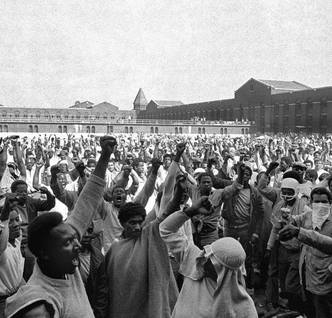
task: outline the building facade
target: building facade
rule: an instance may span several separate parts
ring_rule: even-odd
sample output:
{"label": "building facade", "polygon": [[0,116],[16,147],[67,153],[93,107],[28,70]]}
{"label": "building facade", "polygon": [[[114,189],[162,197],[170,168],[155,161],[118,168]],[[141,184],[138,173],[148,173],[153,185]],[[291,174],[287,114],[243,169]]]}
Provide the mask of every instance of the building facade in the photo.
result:
{"label": "building facade", "polygon": [[332,87],[312,88],[306,85],[293,81],[285,81],[257,80],[252,78],[235,91],[233,99],[218,100],[214,101],[171,106],[172,107],[157,107],[159,106],[141,108],[136,107],[137,114],[137,118],[142,119],[188,120],[196,118],[204,118],[209,121],[247,121],[255,123],[253,129],[258,133],[298,132],[315,133],[332,133],[332,125],[328,125],[328,122],[332,122]]}

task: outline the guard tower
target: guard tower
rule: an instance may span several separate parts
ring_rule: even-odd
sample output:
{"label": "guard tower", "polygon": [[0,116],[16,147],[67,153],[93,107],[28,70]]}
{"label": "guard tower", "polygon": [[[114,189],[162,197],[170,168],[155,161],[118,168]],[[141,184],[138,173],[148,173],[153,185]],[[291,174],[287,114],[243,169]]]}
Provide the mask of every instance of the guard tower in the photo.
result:
{"label": "guard tower", "polygon": [[140,111],[142,111],[146,110],[147,102],[146,98],[142,89],[143,88],[140,88],[134,101],[133,106],[134,104],[134,109],[137,115]]}

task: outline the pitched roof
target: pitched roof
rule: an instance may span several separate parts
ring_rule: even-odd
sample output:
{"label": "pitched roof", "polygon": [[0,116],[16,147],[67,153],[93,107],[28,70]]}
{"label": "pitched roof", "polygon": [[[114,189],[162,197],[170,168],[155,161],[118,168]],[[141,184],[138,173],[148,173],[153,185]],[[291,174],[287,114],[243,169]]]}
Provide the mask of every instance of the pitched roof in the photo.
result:
{"label": "pitched roof", "polygon": [[158,107],[159,108],[166,107],[170,107],[175,106],[184,105],[181,101],[177,101],[163,100],[152,100]]}
{"label": "pitched roof", "polygon": [[89,101],[86,101],[82,102],[76,101],[74,105],[73,105],[68,108],[90,108],[95,104]]}
{"label": "pitched roof", "polygon": [[142,88],[140,88],[134,101],[134,105],[145,105],[145,106],[147,105],[147,101],[146,99],[143,91]]}
{"label": "pitched roof", "polygon": [[312,88],[304,84],[294,81],[286,81],[270,80],[266,80],[258,79],[256,80],[266,85],[271,87],[273,91],[272,93],[276,93],[288,91],[295,91],[312,89]]}
{"label": "pitched roof", "polygon": [[118,110],[120,109],[116,106],[108,102],[104,101],[104,102],[97,104],[93,106],[93,110],[94,109],[100,108],[99,109],[111,110],[116,111],[114,110]]}

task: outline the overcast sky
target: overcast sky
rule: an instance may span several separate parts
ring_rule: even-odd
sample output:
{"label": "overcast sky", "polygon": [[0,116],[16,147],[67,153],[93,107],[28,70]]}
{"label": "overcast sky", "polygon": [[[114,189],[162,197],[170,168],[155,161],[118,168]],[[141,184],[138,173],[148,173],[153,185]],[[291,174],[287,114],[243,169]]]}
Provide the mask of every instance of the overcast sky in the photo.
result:
{"label": "overcast sky", "polygon": [[97,102],[108,101],[124,109],[130,109],[139,88],[142,87],[148,100],[157,99],[180,100],[184,102],[206,101],[233,97],[233,92],[251,77],[265,79],[295,80],[313,87],[332,86],[332,1],[296,0],[236,0],[175,0],[164,1],[156,0],[94,0],[30,1],[1,0],[0,5],[0,104],[9,106],[62,107],[71,106],[76,100]]}

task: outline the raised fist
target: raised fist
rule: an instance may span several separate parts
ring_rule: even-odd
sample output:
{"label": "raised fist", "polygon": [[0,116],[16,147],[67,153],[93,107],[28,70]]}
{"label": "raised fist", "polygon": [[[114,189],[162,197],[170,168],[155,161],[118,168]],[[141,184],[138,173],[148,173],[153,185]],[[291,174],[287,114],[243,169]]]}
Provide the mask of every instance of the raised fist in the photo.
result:
{"label": "raised fist", "polygon": [[102,151],[107,153],[110,154],[114,152],[114,149],[117,144],[117,142],[115,138],[111,136],[104,136],[100,138],[100,145],[102,149]]}
{"label": "raised fist", "polygon": [[196,211],[196,214],[207,215],[211,214],[213,212],[212,207],[212,205],[207,196],[202,196],[197,202],[191,206],[191,210],[192,209]]}
{"label": "raised fist", "polygon": [[266,172],[270,172],[277,168],[279,165],[279,163],[277,162],[272,162],[269,164],[268,171]]}
{"label": "raised fist", "polygon": [[186,147],[186,143],[180,143],[176,145],[176,149],[179,154],[182,154],[184,151]]}

